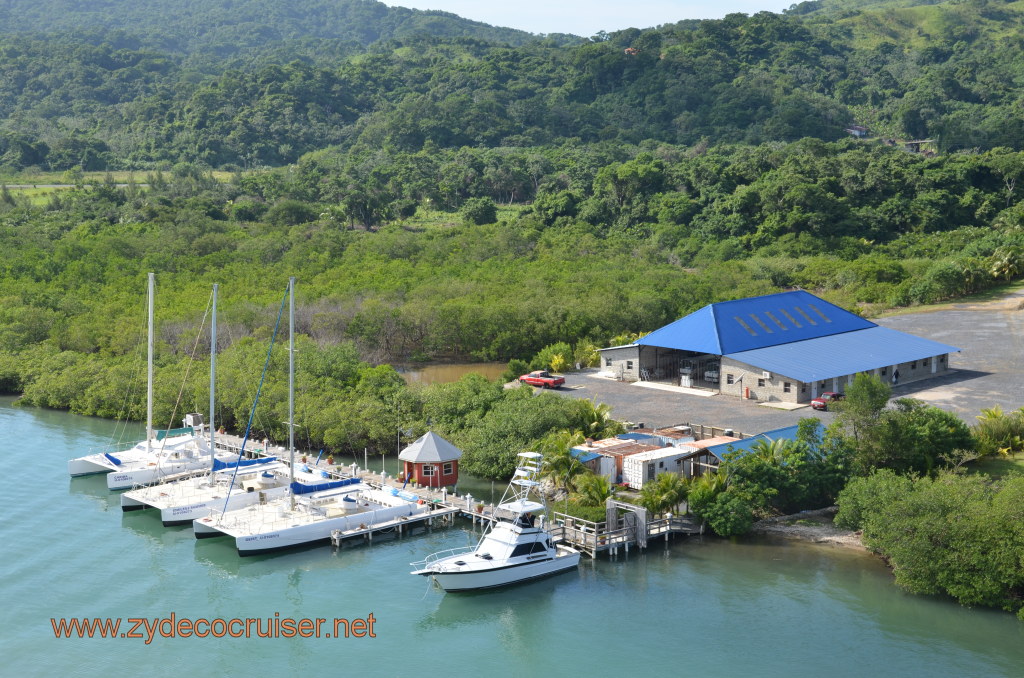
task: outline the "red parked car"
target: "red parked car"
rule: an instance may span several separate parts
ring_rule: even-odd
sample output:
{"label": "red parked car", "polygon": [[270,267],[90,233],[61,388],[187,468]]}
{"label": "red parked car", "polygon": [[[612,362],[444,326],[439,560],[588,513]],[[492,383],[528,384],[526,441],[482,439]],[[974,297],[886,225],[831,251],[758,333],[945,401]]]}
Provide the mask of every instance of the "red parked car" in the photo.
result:
{"label": "red parked car", "polygon": [[532,386],[546,388],[556,388],[565,384],[565,379],[559,376],[555,376],[546,371],[534,371],[519,377],[519,383],[528,384]]}
{"label": "red parked car", "polygon": [[828,404],[843,399],[844,395],[841,393],[827,391],[822,393],[819,397],[813,399],[810,401],[811,409],[827,411],[828,409]]}

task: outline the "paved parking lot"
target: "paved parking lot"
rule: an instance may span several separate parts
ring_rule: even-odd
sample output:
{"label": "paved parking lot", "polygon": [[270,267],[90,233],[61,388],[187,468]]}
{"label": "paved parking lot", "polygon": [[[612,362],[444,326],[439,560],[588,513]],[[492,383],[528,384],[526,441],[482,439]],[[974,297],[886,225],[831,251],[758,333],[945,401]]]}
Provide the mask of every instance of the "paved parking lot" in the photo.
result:
{"label": "paved parking lot", "polygon": [[[999,405],[1006,411],[1024,406],[1024,293],[1023,289],[995,302],[980,304],[957,304],[946,310],[908,314],[875,320],[881,325],[959,347],[962,351],[949,357],[954,372],[939,378],[899,386],[894,389],[895,397],[913,397],[955,413],[971,425],[981,409]],[[566,375],[567,385],[558,391],[566,396],[588,398],[610,405],[616,418],[656,426],[690,423],[718,426],[748,433],[755,433],[796,424],[803,417],[818,417],[826,426],[834,415],[805,408],[789,411],[773,409],[729,396],[704,397],[646,388],[593,376],[597,370]]]}

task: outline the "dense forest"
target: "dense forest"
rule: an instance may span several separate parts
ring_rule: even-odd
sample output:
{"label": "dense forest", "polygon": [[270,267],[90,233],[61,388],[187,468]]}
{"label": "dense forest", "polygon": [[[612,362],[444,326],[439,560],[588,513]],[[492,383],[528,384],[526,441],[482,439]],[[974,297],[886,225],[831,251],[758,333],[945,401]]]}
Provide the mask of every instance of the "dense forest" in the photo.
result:
{"label": "dense forest", "polygon": [[[546,472],[581,515],[603,515],[603,500],[616,490],[600,477],[579,474],[568,443],[622,430],[600,403],[504,387],[473,374],[454,384],[410,387],[390,363],[453,359],[510,361],[506,381],[527,370],[593,363],[598,347],[625,342],[711,302],[802,287],[858,313],[943,301],[1024,277],[1024,2],[879,0],[802,2],[782,14],[738,15],[591,36],[533,35],[365,0],[225,0],[133,4],[122,0],[8,0],[0,11],[0,390],[20,396],[18,403],[139,420],[143,369],[145,273],[157,273],[156,425],[167,426],[208,403],[209,300],[212,283],[220,283],[216,421],[239,431],[247,422],[289,276],[297,277],[297,413],[302,447],[350,454],[389,453],[431,427],[464,449],[463,469],[484,478],[506,478],[523,448],[543,450]],[[975,426],[913,400],[891,400],[887,385],[858,377],[828,431],[806,420],[796,442],[763,446],[694,481],[662,477],[637,499],[656,513],[683,501],[719,535],[743,534],[756,518],[841,502],[840,518],[892,564],[907,589],[1021,610],[1020,539],[1010,529],[1020,479],[963,478],[963,469],[979,457],[1024,453],[1024,412],[985,411]],[[285,438],[285,359],[278,336],[253,435]],[[977,526],[993,520],[1001,561],[987,567],[987,546],[945,532],[946,516],[966,506]],[[978,577],[946,577],[934,545],[972,566]]]}
{"label": "dense forest", "polygon": [[[788,14],[739,15],[560,41],[362,1],[269,8],[265,2],[188,3],[170,20],[150,5],[45,1],[7,5],[16,19],[3,24],[0,162],[11,171],[61,170],[77,188],[40,199],[4,188],[0,193],[0,299],[0,385],[32,402],[110,415],[110,396],[82,398],[99,384],[65,387],[56,376],[124,361],[138,348],[127,333],[146,271],[160,275],[163,332],[170,361],[180,359],[199,322],[193,306],[213,281],[223,282],[232,343],[266,331],[277,286],[291,274],[300,279],[300,331],[321,347],[348,345],[365,364],[445,358],[528,360],[544,351],[571,363],[593,360],[594,348],[659,326],[710,302],[799,286],[856,310],[935,302],[1015,279],[1024,272],[1019,102],[1015,93],[1022,3],[869,3],[856,12],[825,2],[794,7]],[[83,170],[137,168],[125,183],[81,180]],[[935,143],[915,153],[887,140],[934,133]],[[311,43],[340,40],[349,47],[302,56]],[[855,121],[880,131],[856,140],[843,131]],[[970,136],[939,134],[958,118],[970,122]],[[235,48],[221,57],[209,45],[226,41]],[[73,34],[61,30],[71,20],[84,27]]]}
{"label": "dense forest", "polygon": [[857,12],[825,6],[809,13],[730,15],[721,20],[685,21],[648,30],[630,29],[577,40],[504,31],[443,15],[419,13],[362,1],[328,3],[306,0],[283,7],[266,1],[186,3],[168,19],[154,5],[117,1],[85,3],[48,0],[9,2],[0,33],[0,165],[58,170],[154,169],[184,162],[243,169],[295,162],[304,154],[332,145],[353,153],[378,148],[413,153],[427,148],[516,147],[606,142],[637,144],[647,140],[683,145],[839,139],[850,124],[861,124],[879,138],[932,139],[940,152],[1019,146],[1023,134],[1019,97],[1024,69],[1021,29],[1024,3],[980,0],[911,6],[876,2]]}

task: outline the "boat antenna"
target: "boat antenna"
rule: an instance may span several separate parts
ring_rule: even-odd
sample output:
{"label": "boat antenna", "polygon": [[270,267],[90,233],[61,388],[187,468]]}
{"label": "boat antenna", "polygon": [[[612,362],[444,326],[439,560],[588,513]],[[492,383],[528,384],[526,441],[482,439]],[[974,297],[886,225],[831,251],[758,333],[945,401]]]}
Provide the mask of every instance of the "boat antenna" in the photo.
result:
{"label": "boat antenna", "polygon": [[[289,449],[290,453],[289,474],[289,489],[295,481],[294,473],[295,461],[294,432],[294,373],[295,369],[294,358],[295,354],[294,335],[294,292],[295,278],[290,276],[289,281],[289,397],[288,405],[289,409]],[[291,509],[295,508],[295,501],[294,492],[289,491]]]}
{"label": "boat antenna", "polygon": [[241,447],[239,453],[239,460],[236,462],[222,512],[226,513],[229,499],[236,480],[240,463],[244,455],[245,447],[248,440],[252,424],[257,408],[259,398],[270,361],[275,341],[280,327],[281,319],[288,296],[287,291],[280,306],[267,355],[255,397],[246,426]]}
{"label": "boat antenna", "polygon": [[152,423],[153,417],[153,372],[154,350],[154,306],[155,274],[151,271],[148,275],[148,329],[147,352],[147,433],[146,437],[147,454],[152,454],[152,439],[154,435]]}
{"label": "boat antenna", "polygon": [[210,442],[211,470],[213,470],[216,460],[215,449],[215,427],[214,423],[215,411],[215,379],[217,344],[217,304],[218,284],[214,283],[213,288],[211,336],[210,377],[209,402],[209,426]]}

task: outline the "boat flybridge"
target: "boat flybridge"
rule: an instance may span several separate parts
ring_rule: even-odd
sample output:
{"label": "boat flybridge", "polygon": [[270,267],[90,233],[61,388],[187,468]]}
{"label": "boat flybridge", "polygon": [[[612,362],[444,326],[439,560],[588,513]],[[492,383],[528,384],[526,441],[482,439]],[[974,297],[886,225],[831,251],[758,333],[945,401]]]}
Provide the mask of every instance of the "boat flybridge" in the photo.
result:
{"label": "boat flybridge", "polygon": [[[234,463],[215,461],[213,472],[183,478],[175,482],[134,489],[121,495],[121,507],[124,512],[153,508],[160,510],[163,526],[191,524],[194,520],[208,516],[212,511],[224,508],[226,498],[228,510],[243,508],[258,503],[264,503],[286,495],[290,484],[289,467],[274,457],[246,459]],[[305,467],[294,475],[304,482],[316,483],[323,477]]]}
{"label": "boat flybridge", "polygon": [[546,511],[546,505],[528,498],[539,485],[537,478],[540,468],[541,454],[534,452],[519,453],[520,461],[512,480],[496,510],[496,519],[475,547],[468,547],[436,553],[412,565],[417,568],[412,574],[430,577],[443,590],[451,592],[476,590],[499,587],[547,576],[576,568],[580,559],[580,553],[572,548],[555,542],[545,527],[536,525],[536,514]]}

